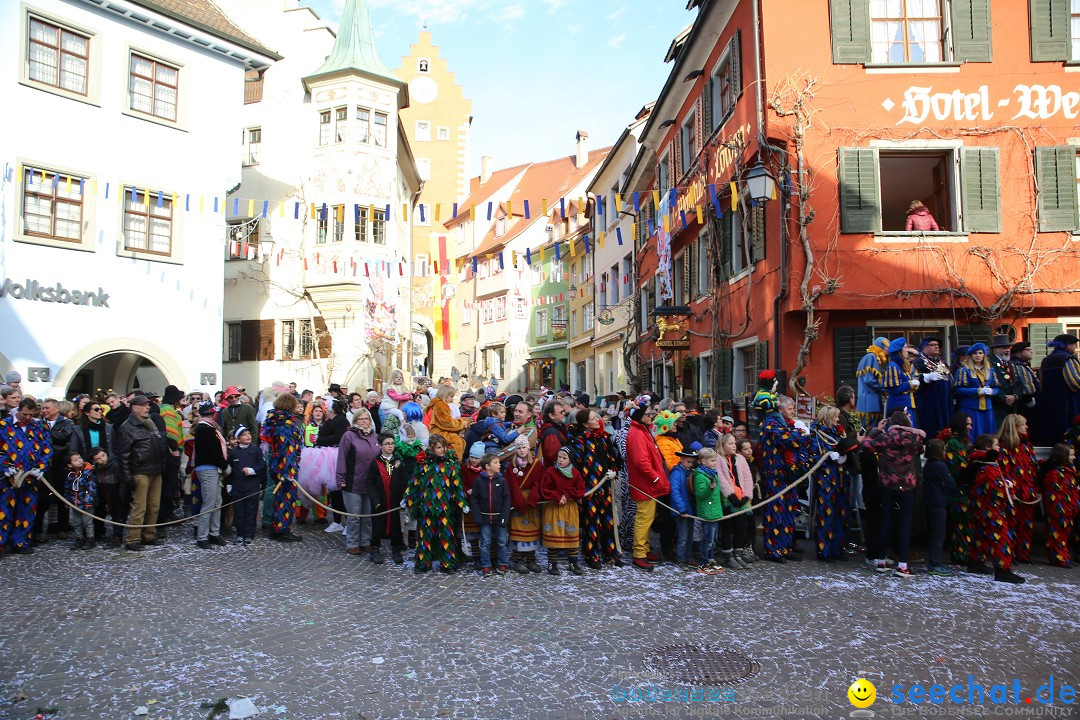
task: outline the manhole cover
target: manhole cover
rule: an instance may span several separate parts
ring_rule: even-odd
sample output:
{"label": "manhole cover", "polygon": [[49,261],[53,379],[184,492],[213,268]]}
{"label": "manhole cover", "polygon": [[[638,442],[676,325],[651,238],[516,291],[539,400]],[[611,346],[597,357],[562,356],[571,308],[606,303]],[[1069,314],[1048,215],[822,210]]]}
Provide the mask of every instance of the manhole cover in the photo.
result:
{"label": "manhole cover", "polygon": [[759,664],[743,653],[721,646],[707,645],[675,644],[659,647],[646,654],[644,661],[645,666],[669,680],[693,685],[714,686],[724,686],[742,681],[755,675],[760,669]]}

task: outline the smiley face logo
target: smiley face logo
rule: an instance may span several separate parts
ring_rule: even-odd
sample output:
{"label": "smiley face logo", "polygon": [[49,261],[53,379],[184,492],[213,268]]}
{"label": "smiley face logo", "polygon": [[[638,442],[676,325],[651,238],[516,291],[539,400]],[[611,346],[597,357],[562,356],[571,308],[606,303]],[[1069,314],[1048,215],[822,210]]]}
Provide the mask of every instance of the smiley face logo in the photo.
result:
{"label": "smiley face logo", "polygon": [[852,683],[848,690],[848,697],[852,705],[857,708],[863,709],[872,705],[876,698],[876,689],[874,685],[865,679],[861,678]]}

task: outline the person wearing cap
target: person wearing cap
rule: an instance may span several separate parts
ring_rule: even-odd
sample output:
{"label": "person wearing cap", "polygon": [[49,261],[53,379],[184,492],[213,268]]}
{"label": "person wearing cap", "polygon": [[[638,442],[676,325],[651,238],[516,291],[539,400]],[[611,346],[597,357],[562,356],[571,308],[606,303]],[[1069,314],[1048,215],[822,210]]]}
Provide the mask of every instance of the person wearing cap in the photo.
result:
{"label": "person wearing cap", "polygon": [[[473,486],[483,469],[481,461],[487,452],[483,441],[475,441],[469,447],[468,453],[461,463],[460,476],[466,495],[471,498]],[[469,545],[469,554],[473,561],[474,569],[480,570],[480,558],[479,545],[481,530],[472,513],[467,511],[463,516],[463,527],[465,539]],[[461,542],[459,537],[457,542]]]}
{"label": "person wearing cap", "polygon": [[127,528],[125,534],[125,547],[132,551],[142,551],[146,545],[161,545],[154,527],[137,527],[144,524],[153,525],[157,521],[161,491],[161,476],[165,466],[167,451],[166,439],[150,418],[150,400],[144,395],[138,394],[130,399],[130,415],[119,427],[116,433],[116,457],[122,484],[129,490],[131,504],[127,522],[135,527]]}
{"label": "person wearing cap", "polygon": [[[168,385],[162,395],[159,413],[165,427],[165,435],[169,453],[166,459],[166,466],[163,473],[158,518],[158,522],[162,523],[171,519],[175,510],[174,502],[177,494],[181,461],[181,452],[184,442],[183,418],[177,406],[184,396],[184,392],[174,385]],[[164,536],[164,527],[160,532]]]}
{"label": "person wearing cap", "polygon": [[896,337],[888,345],[889,361],[884,370],[882,384],[886,397],[884,408],[885,417],[898,410],[904,410],[915,425],[916,421],[916,409],[915,393],[922,384],[915,374],[910,361],[909,345],[905,337]]}
{"label": "person wearing cap", "polygon": [[863,427],[872,427],[883,418],[883,395],[882,378],[889,361],[888,354],[889,341],[884,337],[877,337],[858,364],[856,372],[857,384],[856,412]]}
{"label": "person wearing cap", "polygon": [[1011,361],[1011,341],[1007,334],[994,334],[991,339],[990,345],[991,353],[988,358],[993,369],[998,383],[999,393],[992,397],[995,417],[999,425],[1007,415],[1017,412],[1014,371]]}
{"label": "person wearing cap", "polygon": [[1039,429],[1040,445],[1050,446],[1063,441],[1074,417],[1080,414],[1080,362],[1076,355],[1078,340],[1074,335],[1060,334],[1047,344],[1051,351],[1043,360],[1041,366],[1042,389],[1038,399],[1040,418]]}
{"label": "person wearing cap", "polygon": [[218,423],[224,435],[231,438],[237,426],[243,425],[251,430],[254,436],[259,433],[259,426],[256,416],[255,408],[251,404],[241,402],[241,390],[236,386],[229,386],[224,393],[225,406],[218,415]]}
{"label": "person wearing cap", "polygon": [[915,394],[918,411],[918,427],[924,431],[928,437],[935,437],[949,424],[953,411],[953,400],[951,380],[951,374],[942,360],[942,346],[940,338],[932,336],[922,338],[918,348],[918,354],[912,363],[914,373],[921,383]]}
{"label": "person wearing cap", "polygon": [[259,445],[253,443],[253,435],[248,427],[241,425],[234,432],[235,443],[228,451],[228,462],[231,469],[229,480],[235,500],[235,514],[234,523],[237,536],[235,541],[247,546],[253,543],[256,530],[260,492],[266,481],[266,465],[263,453]]}
{"label": "person wearing cap", "polygon": [[676,529],[676,545],[675,554],[677,564],[689,571],[697,570],[692,558],[692,547],[694,520],[691,516],[695,515],[694,498],[691,476],[702,447],[699,443],[694,443],[676,453],[680,461],[668,474],[672,512]]}
{"label": "person wearing cap", "polygon": [[997,378],[988,358],[989,349],[986,344],[980,342],[969,346],[967,357],[956,372],[954,390],[957,397],[957,409],[967,412],[972,418],[972,438],[985,434],[995,435],[998,429],[995,419],[992,398],[999,393]]}
{"label": "person wearing cap", "polygon": [[1039,437],[1036,408],[1040,387],[1039,379],[1036,373],[1031,367],[1031,360],[1033,356],[1033,351],[1029,342],[1017,342],[1010,348],[1010,358],[1013,368],[1013,388],[1017,398],[1015,405],[1016,411],[1023,415],[1027,419],[1029,428],[1029,435],[1034,438]]}
{"label": "person wearing cap", "polygon": [[575,398],[574,403],[574,411],[578,411],[590,408],[590,397],[587,393],[581,392]]}
{"label": "person wearing cap", "polygon": [[13,370],[5,373],[3,384],[21,391],[22,375],[17,371]]}
{"label": "person wearing cap", "polygon": [[224,471],[228,466],[227,444],[224,436],[214,419],[215,409],[213,402],[205,401],[198,406],[199,419],[194,430],[194,446],[193,463],[201,497],[200,514],[197,520],[196,543],[199,548],[208,549],[213,545],[225,545],[226,543],[220,536],[221,523],[222,479]]}

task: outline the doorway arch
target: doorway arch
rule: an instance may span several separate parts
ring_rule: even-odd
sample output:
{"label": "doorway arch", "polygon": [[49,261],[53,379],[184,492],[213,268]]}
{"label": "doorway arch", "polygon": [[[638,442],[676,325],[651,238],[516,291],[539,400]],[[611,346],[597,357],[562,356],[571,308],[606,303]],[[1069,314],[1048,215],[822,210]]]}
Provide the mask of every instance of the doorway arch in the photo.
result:
{"label": "doorway arch", "polygon": [[88,384],[91,392],[98,389],[125,392],[134,388],[136,383],[143,389],[151,389],[161,393],[169,383],[185,390],[184,372],[172,356],[156,345],[137,338],[112,338],[87,345],[72,355],[56,374],[51,392],[55,397],[67,397],[69,388],[74,383]]}

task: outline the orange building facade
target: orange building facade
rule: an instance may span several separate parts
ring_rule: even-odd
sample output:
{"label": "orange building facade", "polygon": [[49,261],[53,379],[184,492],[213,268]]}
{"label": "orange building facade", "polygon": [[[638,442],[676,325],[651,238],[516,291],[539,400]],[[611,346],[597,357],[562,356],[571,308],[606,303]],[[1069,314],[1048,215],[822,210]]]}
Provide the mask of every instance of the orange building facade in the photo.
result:
{"label": "orange building facade", "polygon": [[[1070,36],[1070,25],[1080,25],[1067,0],[968,0],[777,2],[754,0],[690,0],[700,10],[692,29],[673,44],[671,75],[642,134],[644,148],[622,190],[638,193],[639,363],[639,384],[670,394],[694,394],[739,409],[762,367],[781,368],[805,394],[832,396],[838,384],[853,384],[855,367],[874,337],[906,335],[913,344],[929,334],[942,337],[947,351],[998,332],[1031,342],[1039,360],[1049,336],[1079,327],[1078,184],[1080,177],[1080,38]],[[775,190],[757,202],[747,194],[751,172],[759,163],[775,180]],[[682,328],[657,333],[655,306],[689,308]],[[928,209],[908,226],[908,209],[916,200]]]}

